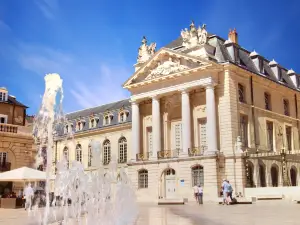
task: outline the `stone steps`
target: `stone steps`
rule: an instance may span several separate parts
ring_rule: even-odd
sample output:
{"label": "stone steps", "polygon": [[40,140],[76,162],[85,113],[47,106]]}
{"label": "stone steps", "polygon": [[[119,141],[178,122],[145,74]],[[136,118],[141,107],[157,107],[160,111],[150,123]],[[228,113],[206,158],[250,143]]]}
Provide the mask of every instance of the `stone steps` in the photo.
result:
{"label": "stone steps", "polygon": [[184,199],[162,199],[158,200],[158,205],[183,205],[185,203]]}

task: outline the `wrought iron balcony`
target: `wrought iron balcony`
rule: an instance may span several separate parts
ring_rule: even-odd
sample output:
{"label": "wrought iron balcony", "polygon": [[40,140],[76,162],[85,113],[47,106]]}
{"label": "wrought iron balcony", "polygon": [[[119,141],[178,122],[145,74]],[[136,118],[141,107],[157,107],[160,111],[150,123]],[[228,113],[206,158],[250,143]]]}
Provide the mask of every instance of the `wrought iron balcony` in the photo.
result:
{"label": "wrought iron balcony", "polygon": [[110,162],[110,160],[104,160],[103,163],[103,165],[108,165]]}
{"label": "wrought iron balcony", "polygon": [[199,156],[203,155],[207,148],[207,146],[201,146],[199,147],[193,147],[188,149],[188,152],[189,156]]}
{"label": "wrought iron balcony", "polygon": [[140,153],[136,154],[136,161],[144,161],[149,160],[150,154],[152,153],[148,152],[145,152],[147,153]]}
{"label": "wrought iron balcony", "polygon": [[0,162],[0,172],[3,172],[10,171],[11,167],[11,163],[9,162]]}
{"label": "wrought iron balcony", "polygon": [[176,149],[174,150],[164,150],[157,152],[157,158],[159,159],[174,158],[178,158],[179,156],[180,149]]}
{"label": "wrought iron balcony", "polygon": [[10,124],[8,124],[0,123],[0,132],[13,133],[18,133],[18,126]]}
{"label": "wrought iron balcony", "polygon": [[127,158],[126,157],[124,158],[120,158],[118,159],[118,163],[127,163]]}

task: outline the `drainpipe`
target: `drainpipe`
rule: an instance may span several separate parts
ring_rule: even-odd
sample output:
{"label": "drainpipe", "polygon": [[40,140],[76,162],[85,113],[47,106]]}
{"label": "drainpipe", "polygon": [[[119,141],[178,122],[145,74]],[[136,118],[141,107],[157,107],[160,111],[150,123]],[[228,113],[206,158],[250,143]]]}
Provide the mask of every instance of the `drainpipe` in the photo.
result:
{"label": "drainpipe", "polygon": [[[297,122],[298,136],[298,149],[300,146],[300,142],[299,144],[300,136],[300,131],[299,126],[300,128],[298,118],[298,105],[297,98],[297,94],[294,94],[295,104],[295,110]],[[294,148],[295,150],[295,145]]]}
{"label": "drainpipe", "polygon": [[257,151],[258,146],[256,134],[256,130],[255,115],[254,102],[254,98],[253,83],[253,78],[251,75],[250,79],[250,83],[251,99],[251,106],[252,120],[254,132],[254,140],[256,151]]}

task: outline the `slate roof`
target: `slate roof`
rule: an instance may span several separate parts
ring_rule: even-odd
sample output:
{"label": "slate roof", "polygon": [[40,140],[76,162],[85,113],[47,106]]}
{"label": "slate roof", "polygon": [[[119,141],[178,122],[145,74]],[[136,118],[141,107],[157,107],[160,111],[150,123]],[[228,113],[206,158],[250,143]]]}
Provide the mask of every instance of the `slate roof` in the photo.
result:
{"label": "slate roof", "polygon": [[[115,125],[129,123],[132,121],[131,118],[131,104],[128,99],[124,99],[119,101],[99,106],[82,110],[66,114],[66,118],[71,125],[72,123],[74,128],[76,127],[76,123],[79,118],[81,122],[85,122],[83,129],[79,131],[75,131],[76,133],[80,133],[89,130],[101,129],[107,127],[113,126]],[[119,113],[121,109],[128,111],[129,115],[125,122],[119,122]],[[97,118],[99,119],[97,126],[98,127],[92,128],[89,127],[89,122],[90,118],[92,115]],[[110,124],[108,125],[103,125],[104,116],[108,111],[113,117]],[[62,136],[64,133],[64,127],[59,126],[56,129],[58,136]]]}
{"label": "slate roof", "polygon": [[8,96],[8,100],[3,103],[14,104],[18,106],[24,107],[25,108],[29,108],[27,106],[16,100],[16,98],[9,95]]}
{"label": "slate roof", "polygon": [[[234,45],[238,48],[238,59],[232,59],[225,45],[224,46],[225,40],[217,35],[208,34],[208,44],[215,47],[215,53],[214,58],[220,63],[230,62],[240,67],[265,78],[286,86],[294,90],[298,90],[293,83],[291,79],[287,74],[288,69],[281,67],[283,66],[278,65],[280,69],[282,79],[278,80],[269,65],[270,61],[261,56],[263,63],[263,69],[264,73],[261,73],[255,66],[250,57],[250,51],[247,50],[238,45]],[[182,50],[182,38],[180,37],[165,46],[167,48],[174,50]]]}

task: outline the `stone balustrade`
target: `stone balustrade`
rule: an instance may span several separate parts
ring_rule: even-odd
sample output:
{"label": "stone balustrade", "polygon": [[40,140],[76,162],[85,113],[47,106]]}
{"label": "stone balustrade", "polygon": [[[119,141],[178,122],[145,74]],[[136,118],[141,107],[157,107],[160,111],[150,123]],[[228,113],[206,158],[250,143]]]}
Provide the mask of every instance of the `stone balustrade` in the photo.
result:
{"label": "stone balustrade", "polygon": [[18,133],[18,126],[16,125],[1,123],[0,124],[0,132],[13,133]]}

